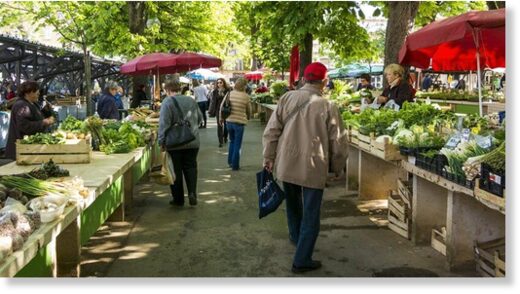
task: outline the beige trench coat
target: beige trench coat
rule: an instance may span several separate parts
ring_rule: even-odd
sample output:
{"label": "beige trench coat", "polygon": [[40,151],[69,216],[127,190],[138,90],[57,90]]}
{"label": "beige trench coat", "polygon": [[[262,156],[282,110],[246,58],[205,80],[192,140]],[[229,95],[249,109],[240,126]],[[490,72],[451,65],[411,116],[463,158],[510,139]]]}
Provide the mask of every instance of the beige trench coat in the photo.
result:
{"label": "beige trench coat", "polygon": [[[347,135],[338,109],[335,104],[321,96],[321,87],[317,85],[307,84],[301,89],[289,92],[282,96],[275,113],[271,115],[263,134],[263,155],[265,159],[274,161],[274,168],[277,178],[282,181],[310,188],[321,189],[325,188],[330,162],[334,173],[340,174],[345,166],[347,155]],[[310,102],[288,121],[286,120],[290,113],[300,105],[309,100]]]}

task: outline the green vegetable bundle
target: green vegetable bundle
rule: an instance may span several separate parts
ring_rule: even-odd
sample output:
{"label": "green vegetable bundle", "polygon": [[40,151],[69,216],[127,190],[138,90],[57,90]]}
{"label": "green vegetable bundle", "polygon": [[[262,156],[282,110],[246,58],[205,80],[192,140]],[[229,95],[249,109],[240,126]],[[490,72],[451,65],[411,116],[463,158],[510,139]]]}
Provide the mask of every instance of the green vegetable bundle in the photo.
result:
{"label": "green vegetable bundle", "polygon": [[66,195],[68,194],[68,190],[62,187],[57,183],[40,180],[31,177],[9,176],[2,176],[0,179],[0,183],[11,189],[17,189],[30,198],[38,197],[43,196],[49,193],[57,194]]}
{"label": "green vegetable bundle", "polygon": [[481,162],[485,163],[493,168],[494,171],[498,172],[505,173],[506,156],[505,149],[505,142],[502,142],[497,148],[490,152],[482,156],[481,161]]}
{"label": "green vegetable bundle", "polygon": [[70,115],[60,124],[59,129],[66,131],[81,131],[84,129],[85,125],[83,122]]}
{"label": "green vegetable bundle", "polygon": [[55,133],[51,134],[47,133],[37,133],[37,134],[29,136],[24,136],[24,137],[21,141],[22,144],[44,144],[48,145],[63,144],[65,143],[65,137],[60,133]]}

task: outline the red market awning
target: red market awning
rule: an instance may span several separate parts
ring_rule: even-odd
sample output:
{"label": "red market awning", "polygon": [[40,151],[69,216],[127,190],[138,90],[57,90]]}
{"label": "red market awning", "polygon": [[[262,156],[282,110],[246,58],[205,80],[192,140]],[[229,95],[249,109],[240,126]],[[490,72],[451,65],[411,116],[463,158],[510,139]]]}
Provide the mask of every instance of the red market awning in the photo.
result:
{"label": "red market awning", "polygon": [[172,54],[170,53],[151,53],[136,58],[122,65],[119,71],[123,74],[134,75],[161,74],[165,74],[190,71],[191,70],[201,68],[209,68],[221,66],[222,62],[219,58],[212,56],[203,54],[193,53]]}
{"label": "red market awning", "polygon": [[244,75],[245,78],[249,80],[261,80],[263,77],[263,72],[259,71],[255,71],[253,72],[249,72],[245,74]]}
{"label": "red market awning", "polygon": [[478,49],[480,56],[480,68],[488,68],[505,67],[505,9],[487,11],[473,11],[457,16],[434,22],[411,34],[407,37],[399,53],[399,62],[403,65],[414,66],[418,68],[427,68],[431,66],[433,70],[442,71],[477,70],[477,61],[476,54]]}

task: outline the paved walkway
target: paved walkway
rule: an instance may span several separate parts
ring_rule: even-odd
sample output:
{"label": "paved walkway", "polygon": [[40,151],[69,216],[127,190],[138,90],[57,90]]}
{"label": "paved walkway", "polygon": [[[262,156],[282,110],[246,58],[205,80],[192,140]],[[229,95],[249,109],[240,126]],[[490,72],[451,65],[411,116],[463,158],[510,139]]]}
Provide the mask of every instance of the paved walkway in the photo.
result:
{"label": "paved walkway", "polygon": [[[263,128],[259,121],[251,121],[245,131],[240,171],[231,171],[227,166],[227,148],[218,148],[215,120],[208,123],[208,129],[201,130],[201,147],[198,159],[199,167],[198,191],[199,205],[192,207],[175,208],[169,205],[170,196],[168,187],[151,184],[145,181],[135,188],[135,207],[131,212],[128,222],[108,223],[102,227],[83,249],[82,276],[137,277],[279,277],[295,276],[290,270],[294,248],[289,241],[286,225],[284,204],[273,214],[259,221],[258,217],[255,174],[261,167],[261,139]],[[379,227],[369,218],[382,217],[387,211],[360,211],[355,197],[344,195],[344,182],[337,182],[326,190],[322,210],[322,226],[313,258],[323,261],[323,267],[304,276],[353,277],[365,277],[386,275],[423,276],[460,276],[465,274],[447,272],[444,268],[445,257],[428,246],[418,247],[384,227]]]}

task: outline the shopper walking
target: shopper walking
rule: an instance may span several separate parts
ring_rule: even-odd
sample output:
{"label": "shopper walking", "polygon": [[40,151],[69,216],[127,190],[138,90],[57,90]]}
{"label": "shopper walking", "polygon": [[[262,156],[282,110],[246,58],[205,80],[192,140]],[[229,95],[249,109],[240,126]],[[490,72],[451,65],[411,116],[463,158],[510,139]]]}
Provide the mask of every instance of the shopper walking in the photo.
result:
{"label": "shopper walking", "polygon": [[[229,99],[231,107],[231,113],[225,121],[227,124],[229,135],[228,165],[234,170],[239,170],[240,166],[240,158],[242,142],[245,127],[251,115],[250,97],[246,94],[247,80],[243,78],[239,78],[235,83],[234,90],[230,92],[228,99]],[[224,103],[221,103],[220,114],[221,119],[218,124],[224,124],[224,120],[222,118],[222,110]]]}
{"label": "shopper walking", "polygon": [[293,261],[292,272],[299,273],[317,269],[321,267],[321,262],[312,259],[313,252],[320,228],[320,209],[330,164],[332,171],[339,175],[344,170],[347,153],[347,147],[346,134],[340,114],[335,104],[322,97],[323,90],[327,84],[326,74],[327,69],[322,63],[317,62],[309,64],[304,72],[305,85],[301,89],[288,92],[280,98],[276,111],[270,118],[263,135],[263,148],[264,166],[269,172],[275,170],[277,178],[283,182],[284,190],[286,197],[286,210],[290,241],[297,246]]}
{"label": "shopper walking", "polygon": [[[223,100],[230,91],[230,89],[226,82],[223,78],[219,78],[216,83],[216,87],[213,91],[210,103],[209,113],[210,117],[216,117],[217,122],[221,121],[220,120],[220,112],[219,110]],[[227,143],[228,136],[228,132],[226,123],[224,122],[222,125],[218,124],[217,129],[217,134],[219,142],[219,147],[223,147],[223,143]]]}
{"label": "shopper walking", "polygon": [[11,111],[5,157],[16,161],[16,141],[23,138],[25,136],[47,131],[50,125],[54,124],[55,120],[54,116],[49,116],[45,117],[38,104],[39,92],[39,84],[34,81],[25,81],[20,86],[18,90],[18,97],[12,107]]}
{"label": "shopper walking", "polygon": [[208,95],[209,91],[205,85],[201,83],[200,84],[198,80],[194,80],[193,83],[193,90],[196,102],[197,102],[201,111],[203,115],[203,124],[199,127],[202,128],[206,128],[207,126],[207,117],[206,113],[208,106]]}
{"label": "shopper walking", "polygon": [[[181,90],[181,84],[177,75],[165,82],[164,88],[168,96],[162,102],[160,110],[160,117],[158,137],[158,141],[163,151],[169,152],[173,162],[176,178],[174,184],[170,186],[173,199],[170,204],[176,206],[183,206],[185,201],[184,196],[183,177],[186,184],[188,192],[189,205],[197,205],[197,157],[200,145],[199,132],[199,126],[202,121],[202,114],[195,100],[191,97],[178,94]],[[176,122],[184,119],[189,121],[191,131],[196,139],[179,147],[167,147],[167,141],[168,133],[173,131],[171,127]]]}

